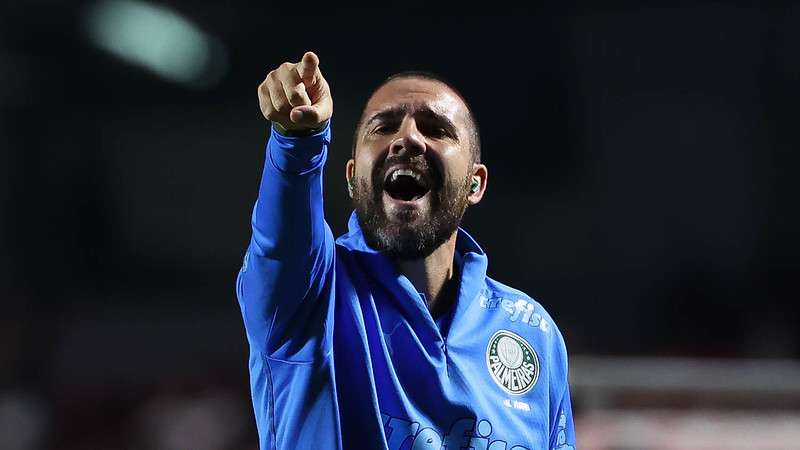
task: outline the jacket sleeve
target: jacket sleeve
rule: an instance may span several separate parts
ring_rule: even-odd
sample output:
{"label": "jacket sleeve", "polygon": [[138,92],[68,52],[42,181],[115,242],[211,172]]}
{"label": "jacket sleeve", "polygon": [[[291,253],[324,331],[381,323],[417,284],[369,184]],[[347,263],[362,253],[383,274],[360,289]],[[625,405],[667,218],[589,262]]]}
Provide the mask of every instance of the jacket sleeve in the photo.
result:
{"label": "jacket sleeve", "polygon": [[550,450],[575,450],[575,435],[570,396],[568,384],[566,386],[561,401],[556,410],[554,411],[556,415],[555,420],[555,426],[551,433]]}
{"label": "jacket sleeve", "polygon": [[272,357],[276,353],[289,359],[304,359],[312,357],[325,343],[323,332],[329,299],[322,292],[330,288],[334,256],[334,240],[323,213],[322,173],[331,137],[330,123],[321,132],[305,137],[289,137],[272,130],[267,146],[264,166],[257,199],[252,215],[252,235],[235,285],[248,339],[252,348]]}
{"label": "jacket sleeve", "polygon": [[550,415],[551,430],[550,435],[550,450],[576,450],[576,444],[568,375],[569,367],[567,350],[563,335],[557,327],[553,325],[552,329],[555,342],[555,355],[552,376],[557,380],[552,386],[559,386],[551,402]]}

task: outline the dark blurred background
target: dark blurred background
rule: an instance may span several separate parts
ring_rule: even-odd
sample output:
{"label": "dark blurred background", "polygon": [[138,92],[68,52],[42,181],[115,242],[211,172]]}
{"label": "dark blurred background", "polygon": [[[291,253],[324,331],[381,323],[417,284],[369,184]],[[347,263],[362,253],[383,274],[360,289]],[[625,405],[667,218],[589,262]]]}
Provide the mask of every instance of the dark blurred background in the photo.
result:
{"label": "dark blurred background", "polygon": [[[255,449],[255,427],[249,400],[246,343],[233,286],[249,236],[249,218],[257,191],[268,127],[257,106],[256,87],[270,69],[314,49],[334,95],[333,147],[325,173],[327,219],[337,235],[344,231],[350,208],[342,178],[354,124],[370,91],[384,77],[407,68],[434,71],[451,80],[469,99],[482,129],[483,160],[491,171],[485,201],[468,211],[464,225],[490,255],[489,275],[529,293],[550,311],[565,335],[571,355],[607,360],[730,361],[778,361],[794,367],[800,355],[798,286],[800,139],[797,132],[800,64],[800,6],[792,3],[684,2],[645,6],[640,2],[580,2],[527,9],[444,7],[385,2],[366,8],[322,9],[313,4],[101,0],[4,2],[0,10],[0,449]],[[580,414],[583,398],[576,388],[576,409]]]}

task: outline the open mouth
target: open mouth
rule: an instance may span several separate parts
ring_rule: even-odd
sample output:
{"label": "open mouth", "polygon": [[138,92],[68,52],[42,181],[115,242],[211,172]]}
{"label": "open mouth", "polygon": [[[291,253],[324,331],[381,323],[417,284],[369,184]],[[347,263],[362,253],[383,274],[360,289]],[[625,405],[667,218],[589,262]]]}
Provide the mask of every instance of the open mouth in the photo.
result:
{"label": "open mouth", "polygon": [[396,200],[407,201],[414,201],[419,199],[426,195],[430,190],[430,185],[428,180],[419,171],[412,169],[398,168],[392,170],[388,173],[384,182],[384,190],[390,197]]}

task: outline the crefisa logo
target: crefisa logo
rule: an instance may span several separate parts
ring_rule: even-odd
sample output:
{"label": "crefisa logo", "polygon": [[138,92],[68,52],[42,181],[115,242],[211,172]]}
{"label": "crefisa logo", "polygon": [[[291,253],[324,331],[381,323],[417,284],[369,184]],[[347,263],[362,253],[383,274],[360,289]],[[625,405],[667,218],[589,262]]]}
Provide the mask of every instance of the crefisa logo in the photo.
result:
{"label": "crefisa logo", "polygon": [[499,330],[490,338],[486,352],[486,363],[493,380],[505,391],[513,395],[520,395],[529,391],[537,382],[540,370],[538,358],[532,346],[522,337],[508,330]]}

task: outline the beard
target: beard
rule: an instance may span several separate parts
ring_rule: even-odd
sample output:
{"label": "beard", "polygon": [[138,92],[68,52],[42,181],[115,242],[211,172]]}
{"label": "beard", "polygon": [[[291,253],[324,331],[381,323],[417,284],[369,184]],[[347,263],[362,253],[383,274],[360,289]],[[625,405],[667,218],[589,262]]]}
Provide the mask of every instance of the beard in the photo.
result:
{"label": "beard", "polygon": [[[386,254],[392,259],[415,260],[427,257],[450,238],[457,229],[468,205],[469,186],[471,181],[471,175],[463,180],[440,181],[434,184],[428,193],[428,209],[417,208],[401,209],[391,219],[387,214],[383,199],[385,168],[397,163],[406,164],[423,172],[435,175],[427,161],[422,158],[411,160],[403,158],[388,159],[373,171],[371,184],[363,177],[354,176],[352,203],[366,242],[372,248]],[[441,180],[441,176],[434,179]]]}

